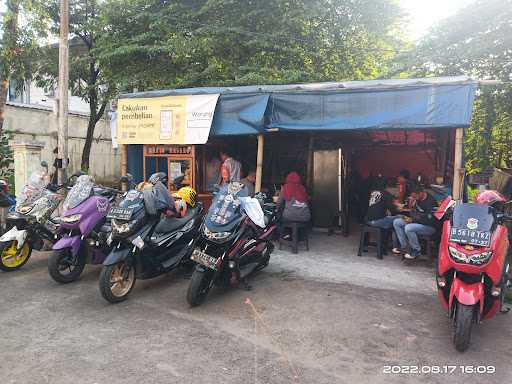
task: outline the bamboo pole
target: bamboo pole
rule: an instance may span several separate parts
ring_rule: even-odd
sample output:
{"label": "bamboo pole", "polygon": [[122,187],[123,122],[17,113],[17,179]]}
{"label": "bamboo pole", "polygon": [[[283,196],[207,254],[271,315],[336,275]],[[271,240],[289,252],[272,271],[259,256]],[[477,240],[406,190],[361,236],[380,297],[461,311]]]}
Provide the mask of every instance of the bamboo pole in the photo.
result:
{"label": "bamboo pole", "polygon": [[454,166],[453,189],[453,197],[456,201],[462,199],[463,195],[463,182],[464,170],[462,162],[463,154],[463,128],[456,128],[455,147]]}
{"label": "bamboo pole", "polygon": [[127,173],[127,145],[125,144],[121,144],[120,148],[121,152],[120,151],[121,159],[121,176],[125,176]]}
{"label": "bamboo pole", "polygon": [[255,189],[255,193],[257,193],[261,191],[262,176],[263,156],[264,142],[264,138],[263,134],[259,134],[257,137],[258,143],[257,153],[256,174]]}

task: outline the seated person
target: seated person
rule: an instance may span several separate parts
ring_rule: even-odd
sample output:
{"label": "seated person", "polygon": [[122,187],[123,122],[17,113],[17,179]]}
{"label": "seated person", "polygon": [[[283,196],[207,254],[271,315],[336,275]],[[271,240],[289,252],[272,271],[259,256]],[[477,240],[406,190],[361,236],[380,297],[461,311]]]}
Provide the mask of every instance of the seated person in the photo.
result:
{"label": "seated person", "polygon": [[402,170],[401,170],[397,179],[398,187],[398,199],[400,203],[405,203],[410,194],[411,184],[410,177],[410,173],[408,170],[404,169]]}
{"label": "seated person", "polygon": [[421,255],[421,247],[418,239],[418,235],[433,235],[436,230],[436,220],[433,215],[433,211],[437,204],[434,198],[417,185],[411,186],[411,198],[413,203],[409,217],[399,217],[394,220],[393,225],[400,245],[400,249],[394,247],[393,253],[402,254],[409,245],[411,249],[410,253],[405,253],[404,257],[407,259],[414,259]]}
{"label": "seated person", "polygon": [[[283,209],[282,221],[303,222],[307,222],[311,220],[311,215],[308,203],[309,198],[304,187],[301,182],[300,175],[296,172],[290,172],[286,178],[285,183],[281,189],[277,204],[278,209]],[[290,238],[290,235],[286,235],[282,238]]]}
{"label": "seated person", "polygon": [[243,184],[244,184],[248,191],[249,196],[254,196],[255,191],[255,187],[256,175],[255,171],[249,171],[249,172],[246,177],[245,177],[239,181]]}
{"label": "seated person", "polygon": [[393,201],[393,197],[386,189],[386,179],[382,178],[377,178],[371,191],[366,217],[366,222],[368,225],[384,229],[390,229],[393,227],[393,223],[397,216],[392,216],[391,213],[394,212],[395,208]]}

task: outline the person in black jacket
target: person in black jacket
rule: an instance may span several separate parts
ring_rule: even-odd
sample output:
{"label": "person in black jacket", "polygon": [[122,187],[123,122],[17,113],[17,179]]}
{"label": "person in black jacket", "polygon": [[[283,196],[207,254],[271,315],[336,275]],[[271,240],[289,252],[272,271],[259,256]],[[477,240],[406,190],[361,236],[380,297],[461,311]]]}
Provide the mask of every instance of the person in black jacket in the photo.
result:
{"label": "person in black jacket", "polygon": [[391,214],[394,212],[395,208],[393,201],[393,197],[386,189],[387,184],[386,179],[382,177],[378,177],[374,182],[373,188],[371,190],[366,216],[366,222],[368,225],[384,229],[392,229],[394,220],[399,217]]}
{"label": "person in black jacket", "polygon": [[411,187],[411,192],[410,196],[413,201],[411,212],[409,217],[401,217],[394,220],[393,224],[401,249],[394,248],[393,252],[398,254],[403,252],[409,245],[411,249],[410,253],[405,253],[404,256],[407,259],[414,259],[421,255],[421,246],[418,239],[418,235],[433,235],[435,232],[436,220],[433,215],[433,211],[437,204],[434,198],[429,194],[421,189],[421,187],[415,185]]}

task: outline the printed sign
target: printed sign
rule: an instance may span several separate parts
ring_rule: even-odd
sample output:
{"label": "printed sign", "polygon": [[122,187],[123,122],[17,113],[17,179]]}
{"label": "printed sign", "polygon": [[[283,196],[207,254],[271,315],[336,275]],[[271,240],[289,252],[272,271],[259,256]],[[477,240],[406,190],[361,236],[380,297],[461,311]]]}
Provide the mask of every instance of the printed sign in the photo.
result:
{"label": "printed sign", "polygon": [[117,143],[122,144],[203,144],[207,142],[219,94],[201,95],[169,96],[149,98],[131,98],[118,100],[117,121]]}

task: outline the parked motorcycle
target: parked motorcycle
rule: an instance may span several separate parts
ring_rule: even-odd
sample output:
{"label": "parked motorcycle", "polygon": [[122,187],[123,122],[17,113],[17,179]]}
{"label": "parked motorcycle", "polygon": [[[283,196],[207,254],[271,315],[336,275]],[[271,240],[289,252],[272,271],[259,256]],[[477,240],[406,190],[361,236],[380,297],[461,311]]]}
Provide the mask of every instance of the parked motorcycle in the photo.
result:
{"label": "parked motorcycle", "polygon": [[[180,198],[189,205],[185,216],[179,218],[160,215],[163,210],[174,209],[174,202],[170,200],[158,206],[158,202],[166,201],[166,197],[169,193],[164,186],[168,182],[159,179],[163,176],[155,173],[150,179],[153,183],[142,190],[132,190],[128,192],[122,202],[111,210],[108,216],[112,218],[112,234],[109,240],[113,245],[113,249],[103,264],[103,268],[99,280],[99,288],[102,295],[106,300],[112,303],[120,302],[126,299],[134,286],[136,279],[149,279],[178,268],[189,260],[201,221],[203,209],[201,203],[196,202],[196,193],[190,188],[182,188],[178,193]],[[179,182],[175,181],[174,186]],[[188,192],[186,196],[182,194]]]}
{"label": "parked motorcycle", "polygon": [[221,188],[214,200],[202,224],[199,238],[195,249],[192,254],[191,259],[197,263],[191,279],[187,294],[187,301],[192,307],[203,303],[213,285],[226,286],[235,286],[241,282],[246,284],[246,278],[251,274],[267,266],[274,247],[271,241],[272,236],[277,227],[277,215],[274,203],[265,203],[266,198],[263,194],[259,195],[259,199],[248,198],[247,190],[242,183],[234,182]]}
{"label": "parked motorcycle", "polygon": [[69,283],[78,279],[86,264],[102,264],[110,250],[106,241],[111,229],[106,217],[117,195],[122,194],[120,190],[95,185],[90,175],[81,175],[69,192],[63,204],[63,214],[60,219],[60,231],[61,239],[53,245],[53,252],[48,261],[48,270],[51,277],[59,283]]}
{"label": "parked motorcycle", "polygon": [[48,184],[47,162],[40,163],[45,171],[38,170],[32,173],[19,198],[14,212],[7,213],[6,224],[8,231],[0,237],[0,269],[4,271],[13,271],[19,269],[29,260],[33,249],[42,250],[45,240],[53,244],[57,238],[56,233],[59,226],[59,218],[52,215],[58,206],[64,198],[64,191],[65,185],[59,186]]}
{"label": "parked motorcycle", "polygon": [[449,198],[442,203],[435,217],[439,219],[448,214],[448,218],[444,221],[439,254],[437,275],[438,297],[454,323],[454,334],[453,339],[455,347],[458,351],[465,351],[469,346],[473,324],[489,319],[504,309],[504,300],[510,279],[509,264],[509,242],[508,231],[504,223],[512,218],[504,214],[503,210],[506,199],[496,191],[483,191],[476,196],[476,204],[456,202]]}
{"label": "parked motorcycle", "polygon": [[7,212],[15,209],[16,204],[16,200],[14,196],[9,193],[9,188],[8,183],[4,180],[0,179],[0,235],[4,233],[6,229],[6,216]]}

